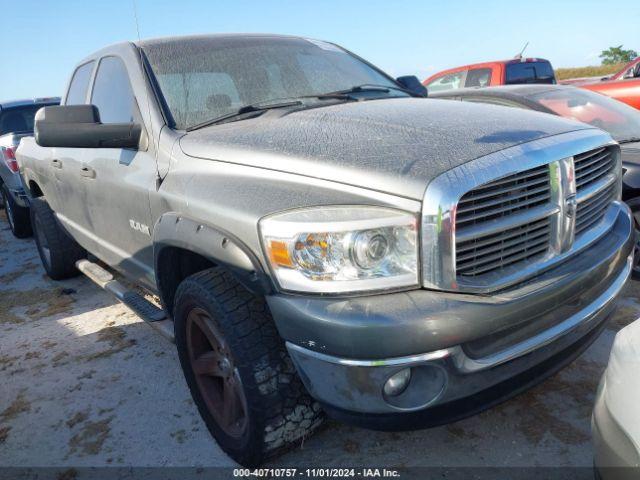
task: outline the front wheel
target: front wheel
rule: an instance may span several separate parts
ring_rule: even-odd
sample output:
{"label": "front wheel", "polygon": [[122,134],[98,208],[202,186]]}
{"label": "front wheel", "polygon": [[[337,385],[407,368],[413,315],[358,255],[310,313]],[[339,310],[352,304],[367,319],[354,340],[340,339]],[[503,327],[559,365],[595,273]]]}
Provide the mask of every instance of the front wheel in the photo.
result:
{"label": "front wheel", "polygon": [[266,459],[300,442],[321,424],[322,416],[321,408],[307,393],[287,353],[285,346],[276,329],[264,299],[253,295],[236,282],[232,276],[224,270],[216,267],[190,276],[180,284],[175,297],[174,319],[176,343],[180,360],[190,391],[204,421],[222,449],[237,462],[246,466],[257,466]]}
{"label": "front wheel", "polygon": [[18,205],[6,186],[7,185],[3,185],[1,190],[2,202],[4,204],[5,208],[6,217],[13,235],[18,238],[26,238],[32,235],[32,229],[29,208]]}

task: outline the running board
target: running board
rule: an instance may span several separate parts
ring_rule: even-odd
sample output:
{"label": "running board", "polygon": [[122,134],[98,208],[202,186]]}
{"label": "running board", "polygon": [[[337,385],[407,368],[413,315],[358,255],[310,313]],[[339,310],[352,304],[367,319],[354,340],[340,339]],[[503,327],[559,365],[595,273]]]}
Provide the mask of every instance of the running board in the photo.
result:
{"label": "running board", "polygon": [[167,318],[165,311],[155,305],[136,292],[128,289],[121,283],[113,277],[111,273],[97,264],[85,259],[76,262],[77,269],[99,286],[112,294],[158,332],[170,341],[174,343],[174,335],[173,322]]}

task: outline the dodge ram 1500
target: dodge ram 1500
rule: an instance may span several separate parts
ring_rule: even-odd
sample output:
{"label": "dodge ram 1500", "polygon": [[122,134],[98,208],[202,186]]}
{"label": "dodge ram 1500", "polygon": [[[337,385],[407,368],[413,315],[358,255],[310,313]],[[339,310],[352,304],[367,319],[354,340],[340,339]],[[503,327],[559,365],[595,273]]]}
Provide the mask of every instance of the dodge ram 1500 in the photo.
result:
{"label": "dodge ram 1500", "polygon": [[[630,210],[621,202],[620,150],[609,134],[585,124],[531,111],[425,98],[415,78],[394,79],[343,48],[323,41],[273,35],[215,35],[158,39],[113,45],[85,58],[75,69],[61,106],[43,108],[36,115],[35,138],[24,138],[17,152],[22,179],[29,196],[36,244],[48,276],[60,280],[82,271],[151,322],[172,322],[179,356],[189,388],[207,426],[222,448],[238,462],[251,466],[299,441],[319,424],[323,413],[370,428],[405,429],[444,423],[484,409],[520,391],[566,364],[597,337],[631,271],[633,242]],[[161,298],[162,309],[123,286],[106,268],[117,271]]]}

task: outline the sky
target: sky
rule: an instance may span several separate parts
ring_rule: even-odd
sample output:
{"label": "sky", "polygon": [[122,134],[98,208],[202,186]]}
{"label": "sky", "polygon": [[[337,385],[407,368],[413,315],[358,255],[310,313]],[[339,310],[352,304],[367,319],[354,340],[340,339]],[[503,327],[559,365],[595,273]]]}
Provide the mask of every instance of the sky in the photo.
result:
{"label": "sky", "polygon": [[141,38],[199,33],[246,32],[291,34],[331,41],[351,50],[394,76],[415,74],[422,80],[440,70],[465,64],[514,57],[529,42],[525,55],[548,58],[555,67],[570,67],[600,64],[599,53],[608,47],[620,45],[640,51],[640,0],[539,0],[535,1],[461,0],[446,1],[410,0],[394,1],[334,0],[109,0],[0,0],[2,23],[0,30],[0,100],[45,96],[62,95],[74,65],[87,55],[111,43],[137,39],[134,4]]}

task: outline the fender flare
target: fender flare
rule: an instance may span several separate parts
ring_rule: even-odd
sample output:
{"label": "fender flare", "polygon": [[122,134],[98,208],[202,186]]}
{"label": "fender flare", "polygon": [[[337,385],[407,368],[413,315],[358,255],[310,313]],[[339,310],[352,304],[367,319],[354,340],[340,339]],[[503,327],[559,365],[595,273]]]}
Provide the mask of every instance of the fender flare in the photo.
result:
{"label": "fender flare", "polygon": [[175,212],[170,212],[161,216],[156,223],[153,232],[154,263],[157,285],[162,292],[162,287],[158,273],[160,272],[160,262],[163,250],[169,247],[179,248],[199,255],[222,267],[227,268],[236,279],[249,290],[254,293],[264,295],[272,292],[272,283],[256,256],[249,247],[236,237],[225,230],[188,217]]}

